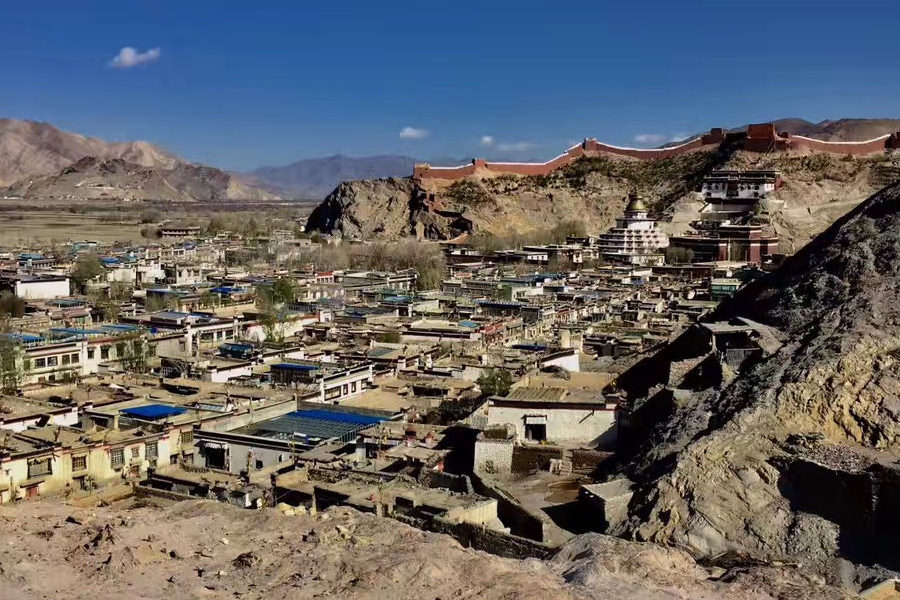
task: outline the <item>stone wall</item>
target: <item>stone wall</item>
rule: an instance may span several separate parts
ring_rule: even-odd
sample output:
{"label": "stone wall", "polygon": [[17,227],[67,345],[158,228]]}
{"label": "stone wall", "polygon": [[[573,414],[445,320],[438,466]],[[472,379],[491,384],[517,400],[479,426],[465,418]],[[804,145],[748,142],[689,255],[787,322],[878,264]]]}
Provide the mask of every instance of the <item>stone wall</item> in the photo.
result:
{"label": "stone wall", "polygon": [[502,523],[510,529],[510,533],[517,536],[540,542],[546,540],[546,523],[540,518],[532,514],[518,503],[514,497],[500,487],[488,480],[484,479],[477,475],[473,475],[471,479],[472,486],[476,494],[497,500],[497,514]]}
{"label": "stone wall", "polygon": [[477,473],[498,474],[512,472],[513,455],[515,446],[513,441],[505,439],[501,440],[480,439],[475,442],[475,453],[474,466],[473,470]]}
{"label": "stone wall", "polygon": [[561,447],[551,446],[516,446],[513,453],[512,462],[512,473],[526,473],[537,470],[548,470],[551,459],[562,459],[563,452]]}
{"label": "stone wall", "polygon": [[523,163],[489,162],[483,159],[474,159],[470,164],[454,167],[433,167],[425,163],[415,165],[413,179],[456,180],[478,175],[484,177],[501,175],[538,176],[548,174],[573,162],[583,156],[611,155],[640,160],[655,160],[669,158],[720,145],[727,140],[740,136],[743,150],[761,153],[776,151],[810,151],[841,154],[864,155],[900,147],[900,132],[861,142],[829,142],[801,136],[782,135],[777,132],[774,123],[750,124],[747,134],[728,134],[721,128],[712,128],[710,132],[680,145],[664,148],[633,148],[610,145],[588,138],[551,160],[543,163]]}
{"label": "stone wall", "polygon": [[457,523],[439,518],[429,519],[418,519],[402,515],[393,515],[395,519],[421,529],[449,535],[455,539],[464,546],[508,558],[520,559],[531,558],[546,559],[554,552],[554,548],[542,543],[479,526],[463,523]]}

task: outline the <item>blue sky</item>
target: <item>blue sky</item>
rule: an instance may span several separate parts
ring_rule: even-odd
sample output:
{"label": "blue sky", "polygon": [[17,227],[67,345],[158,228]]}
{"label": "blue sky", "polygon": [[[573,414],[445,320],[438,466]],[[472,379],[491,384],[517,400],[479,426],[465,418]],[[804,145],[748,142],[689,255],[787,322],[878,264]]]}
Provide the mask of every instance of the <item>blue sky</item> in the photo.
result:
{"label": "blue sky", "polygon": [[[0,116],[48,121],[65,129],[113,140],[146,139],[193,160],[235,170],[337,153],[354,155],[401,153],[419,157],[458,156],[551,157],[585,135],[624,145],[656,145],[661,140],[710,128],[778,118],[900,117],[900,57],[895,44],[900,2],[885,0],[678,1],[454,2],[259,0],[255,2],[219,0],[70,1],[8,2],[0,44]],[[136,49],[113,63],[123,46]]]}

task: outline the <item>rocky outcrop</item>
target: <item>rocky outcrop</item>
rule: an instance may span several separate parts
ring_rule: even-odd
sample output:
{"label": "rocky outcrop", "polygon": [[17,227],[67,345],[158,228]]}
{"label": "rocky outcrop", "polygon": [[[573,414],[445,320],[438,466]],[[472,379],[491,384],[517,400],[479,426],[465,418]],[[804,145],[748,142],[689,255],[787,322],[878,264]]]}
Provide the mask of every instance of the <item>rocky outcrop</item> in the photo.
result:
{"label": "rocky outcrop", "polygon": [[714,169],[779,169],[786,184],[765,200],[757,220],[782,238],[780,247],[790,254],[879,188],[900,178],[900,171],[884,156],[848,157],[826,154],[796,156],[787,153],[753,154],[725,144],[715,148],[652,161],[606,156],[584,157],[547,175],[487,175],[483,172],[454,182],[436,179],[381,179],[346,182],[338,186],[316,209],[309,222],[310,229],[352,237],[394,238],[413,235],[431,239],[451,239],[463,233],[484,232],[500,236],[526,235],[547,230],[567,220],[583,223],[588,233],[597,234],[611,226],[624,207],[624,199],[633,188],[643,195],[670,234],[683,234],[690,222],[698,218],[703,203],[697,191],[704,176]]}
{"label": "rocky outcrop", "polygon": [[347,238],[400,237],[412,235],[410,214],[416,193],[416,187],[411,180],[403,178],[382,179],[353,181],[342,183],[317,206],[307,221],[307,230],[329,233],[338,233]]}
{"label": "rocky outcrop", "polygon": [[894,548],[900,520],[888,506],[900,493],[900,474],[893,464],[900,439],[900,254],[900,183],[879,192],[831,226],[771,275],[752,283],[718,309],[711,319],[749,318],[781,330],[785,343],[775,353],[744,369],[717,389],[684,395],[660,410],[651,400],[634,399],[638,408],[626,437],[631,441],[623,470],[638,483],[627,521],[615,527],[618,534],[684,546],[697,556],[713,557],[725,552],[742,552],[770,560],[791,557],[836,583],[852,586],[900,568]]}

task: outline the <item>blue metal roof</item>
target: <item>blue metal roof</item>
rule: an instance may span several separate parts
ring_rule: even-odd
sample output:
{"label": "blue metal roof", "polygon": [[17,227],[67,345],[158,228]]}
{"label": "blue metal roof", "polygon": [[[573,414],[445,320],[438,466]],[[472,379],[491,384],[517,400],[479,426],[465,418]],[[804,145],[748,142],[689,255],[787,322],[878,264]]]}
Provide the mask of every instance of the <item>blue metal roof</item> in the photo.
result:
{"label": "blue metal roof", "polygon": [[534,344],[521,343],[517,344],[513,344],[512,348],[517,349],[528,351],[543,351],[547,349],[547,345],[538,344]]}
{"label": "blue metal roof", "polygon": [[272,369],[284,369],[306,371],[318,370],[319,367],[294,363],[278,363],[271,366]]}
{"label": "blue metal roof", "polygon": [[55,306],[62,307],[83,306],[86,304],[84,301],[76,299],[55,299],[57,300],[52,300],[46,303]]}
{"label": "blue metal roof", "polygon": [[56,327],[50,329],[51,332],[72,335],[101,335],[105,333],[104,331],[97,329],[66,328],[64,327]]}
{"label": "blue metal roof", "polygon": [[120,412],[129,416],[135,417],[148,420],[157,420],[185,413],[188,409],[168,405],[158,404],[151,404],[143,406],[123,409]]}
{"label": "blue metal roof", "polygon": [[106,332],[116,333],[120,332],[131,331],[136,331],[140,329],[140,327],[136,325],[128,324],[106,324],[108,325],[103,325],[99,328]]}
{"label": "blue metal roof", "polygon": [[459,325],[460,326],[468,328],[477,328],[480,326],[479,323],[469,320],[463,320],[458,323]]}
{"label": "blue metal roof", "polygon": [[382,422],[386,418],[358,414],[323,410],[302,410],[289,413],[289,416],[300,418],[315,419],[323,421],[331,421],[343,423],[350,423],[358,425],[371,425]]}
{"label": "blue metal roof", "polygon": [[5,337],[23,342],[37,342],[42,340],[43,338],[37,335],[24,333],[12,333],[8,334],[3,334],[3,337]]}
{"label": "blue metal roof", "polygon": [[253,350],[254,346],[250,344],[232,343],[225,343],[219,346],[220,349],[237,350]]}

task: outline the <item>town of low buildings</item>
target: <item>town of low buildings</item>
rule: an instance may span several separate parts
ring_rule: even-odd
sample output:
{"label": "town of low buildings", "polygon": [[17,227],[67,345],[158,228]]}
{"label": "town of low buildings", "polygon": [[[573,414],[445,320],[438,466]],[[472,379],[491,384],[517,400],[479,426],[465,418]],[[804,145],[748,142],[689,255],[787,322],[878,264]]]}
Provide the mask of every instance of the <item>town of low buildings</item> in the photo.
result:
{"label": "town of low buildings", "polygon": [[[0,342],[3,395],[0,399],[0,503],[45,497],[86,498],[114,487],[171,498],[208,497],[250,508],[276,504],[286,511],[312,511],[340,504],[451,535],[503,556],[540,556],[571,534],[551,508],[569,503],[600,509],[597,524],[613,518],[628,484],[597,488],[589,474],[616,449],[620,428],[627,425],[629,399],[618,392],[617,375],[684,331],[696,331],[697,349],[674,362],[654,384],[674,392],[700,368],[704,376],[723,371],[697,365],[725,365],[732,370],[778,343],[756,323],[698,324],[699,317],[763,271],[763,256],[775,250],[745,219],[777,184],[777,175],[714,173],[702,188],[707,204],[698,233],[671,239],[671,245],[694,248],[694,260],[666,263],[668,240],[639,196],[633,194],[615,228],[555,244],[525,246],[484,253],[462,243],[445,244],[446,274],[438,287],[422,290],[417,271],[325,270],[290,263],[288,249],[309,246],[310,239],[278,238],[283,257],[246,271],[233,261],[249,250],[240,239],[203,235],[191,226],[167,225],[158,244],[128,247],[78,243],[62,249],[9,248],[0,267],[0,287],[23,301],[23,310],[5,317]],[[103,269],[78,289],[72,276],[80,258],[96,255]],[[293,296],[268,307],[259,302],[259,289],[287,280]],[[747,243],[733,241],[728,228],[743,228]],[[727,253],[700,249],[730,239]],[[564,495],[550,492],[565,481]]]}

